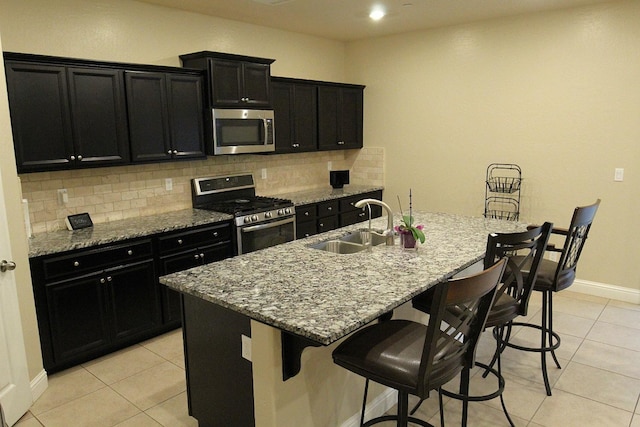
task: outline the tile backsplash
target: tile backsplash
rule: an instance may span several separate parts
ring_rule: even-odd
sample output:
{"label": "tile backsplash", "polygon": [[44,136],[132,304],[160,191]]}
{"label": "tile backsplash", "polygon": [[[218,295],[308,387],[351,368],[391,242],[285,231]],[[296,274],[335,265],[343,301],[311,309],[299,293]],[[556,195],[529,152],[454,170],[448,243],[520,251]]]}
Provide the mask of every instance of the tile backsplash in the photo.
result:
{"label": "tile backsplash", "polygon": [[[280,155],[245,155],[209,157],[205,160],[137,165],[116,167],[22,174],[21,178],[23,198],[27,199],[32,232],[36,234],[65,228],[64,220],[68,215],[85,212],[89,212],[95,224],[133,217],[146,216],[164,212],[191,208],[190,178],[240,172],[252,172],[256,183],[256,192],[260,195],[276,195],[280,193],[299,191],[329,186],[329,161],[333,170],[349,169],[351,184],[384,185],[384,149],[375,147],[358,150],[333,151]],[[68,201],[64,203],[57,192],[66,188]],[[171,179],[172,189],[167,191],[166,179]],[[262,169],[266,169],[266,178],[262,180]]]}

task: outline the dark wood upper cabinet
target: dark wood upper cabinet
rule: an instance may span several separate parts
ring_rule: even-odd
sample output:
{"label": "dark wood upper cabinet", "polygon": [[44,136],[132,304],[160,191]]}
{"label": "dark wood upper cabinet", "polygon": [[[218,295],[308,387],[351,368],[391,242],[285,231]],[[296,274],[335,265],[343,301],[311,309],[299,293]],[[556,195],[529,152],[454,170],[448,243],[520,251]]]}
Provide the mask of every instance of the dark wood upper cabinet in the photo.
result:
{"label": "dark wood upper cabinet", "polygon": [[133,162],[142,162],[168,160],[179,158],[198,158],[205,157],[204,148],[202,77],[195,75],[184,75],[155,72],[125,72],[131,150]]}
{"label": "dark wood upper cabinet", "polygon": [[320,85],[318,89],[318,145],[320,150],[328,150],[362,148],[363,144],[363,86],[356,86]]}
{"label": "dark wood upper cabinet", "polygon": [[74,167],[99,166],[128,163],[129,158],[124,87],[121,72],[89,68],[82,68],[12,61],[6,61],[6,69],[10,108],[18,172],[63,169]]}
{"label": "dark wood upper cabinet", "polygon": [[317,139],[317,85],[301,83],[284,79],[273,79],[272,84],[272,94],[274,114],[276,146],[276,153],[306,152],[318,150]]}
{"label": "dark wood upper cabinet", "polygon": [[125,91],[122,71],[111,69],[79,68],[68,68],[69,91],[76,162],[83,166],[89,164],[101,165],[116,164],[125,164],[129,162],[129,145],[127,131]]}
{"label": "dark wood upper cabinet", "polygon": [[206,70],[208,77],[208,85],[209,107],[266,109],[271,107],[271,85],[270,64],[275,61],[271,59],[260,58],[216,52],[204,51],[179,56],[184,67]]}

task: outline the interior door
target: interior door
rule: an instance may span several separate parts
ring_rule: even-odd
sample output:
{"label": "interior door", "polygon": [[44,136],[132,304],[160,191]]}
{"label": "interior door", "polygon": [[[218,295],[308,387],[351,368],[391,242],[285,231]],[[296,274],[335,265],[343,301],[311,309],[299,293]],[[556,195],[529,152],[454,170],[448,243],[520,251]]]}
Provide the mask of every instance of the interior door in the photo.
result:
{"label": "interior door", "polygon": [[[15,424],[18,420],[29,408],[32,402],[32,398],[20,317],[18,309],[18,301],[11,254],[11,250],[8,240],[8,226],[6,216],[0,214],[0,402],[5,422],[9,425]],[[6,212],[2,179],[0,175],[0,212]],[[26,266],[19,266],[19,268],[29,268]]]}

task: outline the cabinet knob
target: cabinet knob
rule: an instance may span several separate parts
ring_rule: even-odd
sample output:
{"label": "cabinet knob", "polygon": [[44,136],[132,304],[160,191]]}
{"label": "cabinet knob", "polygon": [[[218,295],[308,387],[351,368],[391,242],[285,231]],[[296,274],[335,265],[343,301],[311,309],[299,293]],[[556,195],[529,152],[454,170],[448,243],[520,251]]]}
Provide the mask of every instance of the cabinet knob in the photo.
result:
{"label": "cabinet knob", "polygon": [[79,261],[74,261],[73,266],[75,267],[79,267],[80,265]]}
{"label": "cabinet knob", "polygon": [[321,223],[320,222],[319,227],[323,228],[321,227],[324,227],[324,225],[325,224]]}
{"label": "cabinet knob", "polygon": [[173,153],[175,155],[179,154],[178,153],[178,150],[173,150],[172,154]]}
{"label": "cabinet knob", "polygon": [[101,278],[100,281],[101,284],[105,284],[106,282],[105,278]]}
{"label": "cabinet knob", "polygon": [[298,148],[299,146],[299,144],[298,143],[294,143],[293,146],[293,148]]}
{"label": "cabinet knob", "polygon": [[363,217],[366,216],[365,213],[362,212],[358,214],[359,217]]}
{"label": "cabinet knob", "polygon": [[219,234],[216,230],[214,233],[213,231],[213,236],[216,237],[218,237]]}
{"label": "cabinet knob", "polygon": [[132,251],[131,249],[127,251],[127,253],[129,256],[133,255],[133,249]]}
{"label": "cabinet knob", "polygon": [[240,101],[247,102],[249,101],[249,98],[247,97],[244,97],[240,99],[242,100]]}
{"label": "cabinet knob", "polygon": [[111,282],[113,280],[111,276],[108,276],[107,279],[108,282]]}
{"label": "cabinet knob", "polygon": [[178,239],[177,242],[180,246],[181,245],[183,244],[183,240],[182,239]]}
{"label": "cabinet knob", "polygon": [[76,159],[77,158],[73,155],[71,155],[70,158],[71,161],[75,161]]}
{"label": "cabinet knob", "polygon": [[332,207],[328,207],[327,209],[328,211],[332,211]]}
{"label": "cabinet knob", "polygon": [[197,261],[200,257],[200,255],[199,254],[195,254],[194,257]]}
{"label": "cabinet knob", "polygon": [[309,237],[311,235],[309,233],[305,233],[305,237]]}
{"label": "cabinet knob", "polygon": [[338,141],[338,143],[337,141],[338,145],[343,145],[346,143],[343,141]]}
{"label": "cabinet knob", "polygon": [[201,260],[202,259],[204,259],[204,253],[200,253]]}
{"label": "cabinet knob", "polygon": [[308,212],[304,212],[305,217],[306,216],[309,216],[310,213]]}
{"label": "cabinet knob", "polygon": [[77,159],[81,161],[83,158],[83,156],[82,155],[78,155],[77,158]]}

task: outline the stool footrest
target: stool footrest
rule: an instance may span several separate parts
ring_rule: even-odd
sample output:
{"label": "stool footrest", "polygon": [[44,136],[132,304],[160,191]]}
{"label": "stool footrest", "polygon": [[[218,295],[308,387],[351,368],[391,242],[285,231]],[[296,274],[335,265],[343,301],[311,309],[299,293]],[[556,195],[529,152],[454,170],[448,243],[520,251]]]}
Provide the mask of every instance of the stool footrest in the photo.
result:
{"label": "stool footrest", "polygon": [[497,390],[492,393],[484,395],[478,396],[469,396],[456,393],[441,388],[441,393],[446,396],[452,398],[459,400],[465,400],[471,402],[484,401],[491,400],[495,398],[500,396],[503,392],[505,387],[505,381],[503,376],[496,370],[486,365],[475,361],[475,366],[479,367],[492,374],[498,379],[498,386]]}
{"label": "stool footrest", "polygon": [[535,347],[523,346],[515,344],[511,342],[507,342],[503,343],[505,346],[513,348],[524,351],[535,352],[541,353],[542,352],[548,352],[553,351],[559,348],[561,339],[559,335],[555,332],[551,331],[547,329],[543,331],[543,328],[539,325],[529,323],[513,322],[512,326],[519,326],[533,328],[537,329],[541,331],[546,334],[551,334],[553,341],[550,346],[540,347]]}
{"label": "stool footrest", "polygon": [[[398,421],[398,415],[386,415],[384,416],[376,417],[364,423],[362,427],[367,427],[384,422],[391,421]],[[436,427],[431,424],[425,421],[412,417],[408,417],[408,422],[419,425],[425,427]]]}

